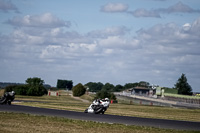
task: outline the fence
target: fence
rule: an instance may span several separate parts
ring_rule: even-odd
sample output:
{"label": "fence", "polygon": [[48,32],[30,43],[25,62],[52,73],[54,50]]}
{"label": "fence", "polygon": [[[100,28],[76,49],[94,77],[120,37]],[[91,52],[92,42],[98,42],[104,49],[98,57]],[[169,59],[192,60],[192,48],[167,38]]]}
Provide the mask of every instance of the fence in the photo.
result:
{"label": "fence", "polygon": [[164,99],[172,101],[180,102],[194,104],[200,104],[200,99],[193,99],[185,98],[175,97],[169,96],[165,96]]}
{"label": "fence", "polygon": [[173,94],[163,94],[165,95],[164,98],[165,99],[167,100],[179,102],[193,104],[199,104],[200,106],[200,97],[190,96],[181,95]]}

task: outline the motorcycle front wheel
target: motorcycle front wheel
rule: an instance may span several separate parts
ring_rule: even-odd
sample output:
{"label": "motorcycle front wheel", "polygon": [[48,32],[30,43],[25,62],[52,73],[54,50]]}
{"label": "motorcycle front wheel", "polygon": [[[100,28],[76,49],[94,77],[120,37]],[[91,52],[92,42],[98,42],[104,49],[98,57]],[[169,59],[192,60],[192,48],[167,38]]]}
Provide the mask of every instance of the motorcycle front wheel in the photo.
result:
{"label": "motorcycle front wheel", "polygon": [[11,101],[8,101],[8,104],[11,105]]}

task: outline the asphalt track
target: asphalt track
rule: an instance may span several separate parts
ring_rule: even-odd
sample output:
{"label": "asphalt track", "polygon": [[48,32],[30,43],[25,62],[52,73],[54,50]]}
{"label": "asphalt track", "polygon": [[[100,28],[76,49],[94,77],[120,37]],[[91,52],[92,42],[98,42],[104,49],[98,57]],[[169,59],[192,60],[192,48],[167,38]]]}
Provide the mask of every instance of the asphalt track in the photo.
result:
{"label": "asphalt track", "polygon": [[200,131],[200,122],[181,121],[171,120],[157,119],[145,118],[135,117],[123,116],[111,115],[103,114],[105,115],[97,114],[92,114],[80,112],[71,111],[61,110],[52,109],[33,107],[17,105],[0,105],[0,112],[10,112],[25,113],[39,115],[51,116],[62,117],[72,119],[82,120],[89,121],[94,121],[108,123],[114,123],[130,125],[145,126],[155,127],[160,128],[170,129],[187,130],[193,130]]}

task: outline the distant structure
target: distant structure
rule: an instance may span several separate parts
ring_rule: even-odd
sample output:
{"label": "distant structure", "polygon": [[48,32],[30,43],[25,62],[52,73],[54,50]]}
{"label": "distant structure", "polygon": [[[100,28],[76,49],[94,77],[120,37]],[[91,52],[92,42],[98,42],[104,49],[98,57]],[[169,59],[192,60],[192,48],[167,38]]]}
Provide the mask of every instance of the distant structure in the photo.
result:
{"label": "distant structure", "polygon": [[130,89],[129,90],[131,91],[131,95],[138,95],[142,96],[155,97],[155,98],[160,97],[164,97],[164,93],[176,94],[178,93],[177,89],[173,89],[164,87],[160,87],[157,85],[150,85],[152,86],[148,85],[150,86],[137,86]]}
{"label": "distant structure", "polygon": [[48,94],[48,96],[60,96],[60,92],[58,91],[50,91],[49,89]]}

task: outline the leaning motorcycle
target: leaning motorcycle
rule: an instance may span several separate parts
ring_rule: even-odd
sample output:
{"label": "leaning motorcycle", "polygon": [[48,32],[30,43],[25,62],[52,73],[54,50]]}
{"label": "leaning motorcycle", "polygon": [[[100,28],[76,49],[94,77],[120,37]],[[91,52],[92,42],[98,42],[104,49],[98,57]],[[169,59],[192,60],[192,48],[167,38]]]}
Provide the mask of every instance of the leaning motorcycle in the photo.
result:
{"label": "leaning motorcycle", "polygon": [[107,98],[100,100],[98,99],[93,101],[93,103],[83,112],[88,113],[92,113],[99,114],[101,114],[99,113],[104,114],[107,109],[109,106],[110,102],[108,98]]}
{"label": "leaning motorcycle", "polygon": [[11,103],[15,98],[15,92],[13,91],[11,92],[5,92],[5,93],[0,100],[0,104],[7,104],[11,105]]}

